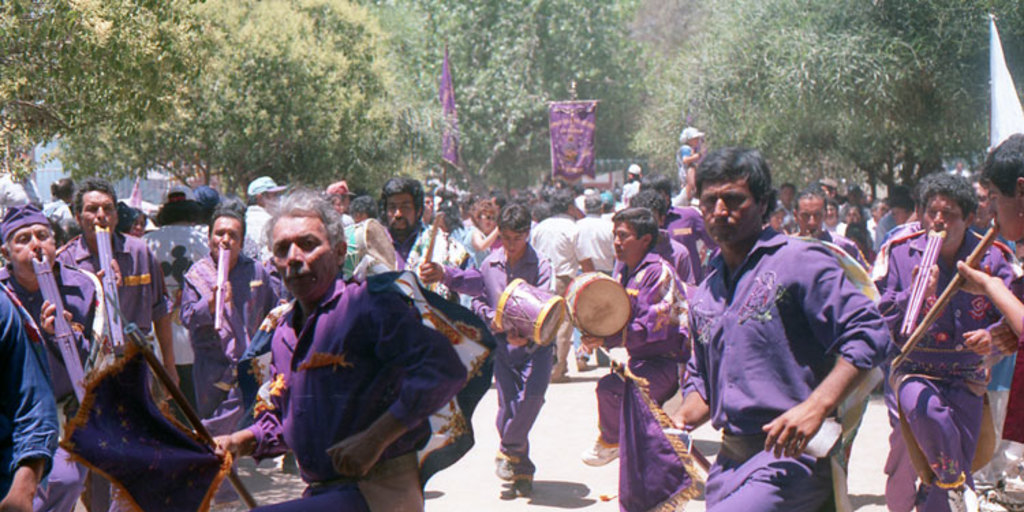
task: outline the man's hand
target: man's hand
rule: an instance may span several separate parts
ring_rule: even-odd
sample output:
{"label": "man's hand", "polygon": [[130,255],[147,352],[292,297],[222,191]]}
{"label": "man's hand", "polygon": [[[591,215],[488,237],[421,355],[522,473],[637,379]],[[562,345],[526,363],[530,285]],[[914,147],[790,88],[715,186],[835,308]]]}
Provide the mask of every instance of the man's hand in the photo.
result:
{"label": "man's hand", "polygon": [[[224,296],[223,305],[226,311],[229,309],[232,303],[232,290],[230,281],[225,281],[224,286]],[[216,296],[218,288],[215,284],[213,288],[214,295],[209,302],[209,310],[212,315],[216,316]]]}
{"label": "man's hand", "polygon": [[[939,270],[937,265],[933,265],[928,271],[928,276],[923,297],[926,299],[935,295],[937,291],[937,289]],[[920,272],[920,267],[915,265],[912,275],[912,282],[916,281],[918,273]]]}
{"label": "man's hand", "polygon": [[[122,286],[122,278],[118,263],[116,259],[112,258],[110,264],[111,262],[111,267],[114,273],[114,280],[116,286]],[[105,274],[102,269],[95,273],[98,278],[102,280]]]}
{"label": "man's hand", "polygon": [[421,281],[425,284],[432,284],[441,281],[445,275],[445,271],[443,266],[436,262],[424,262],[419,267],[419,273]]}
{"label": "man's hand", "polygon": [[[55,328],[56,306],[44,300],[40,315],[40,328],[48,334],[53,335],[55,334]],[[67,322],[71,322],[72,316],[70,312],[64,310],[64,317]]]}
{"label": "man's hand", "polygon": [[992,343],[1000,352],[1006,355],[1011,355],[1017,353],[1019,340],[1010,327],[1005,323],[1001,323],[989,331]]}
{"label": "man's hand", "polygon": [[255,446],[255,436],[250,430],[241,430],[228,435],[217,436],[213,438],[215,445],[215,454],[219,457],[223,458],[226,453],[230,453],[235,457],[250,454]]}
{"label": "man's hand", "polygon": [[796,457],[802,454],[810,440],[819,430],[829,410],[822,406],[812,397],[792,408],[763,427],[763,431],[767,433],[765,444],[765,451],[774,451],[776,457],[781,457],[783,454],[788,457]]}
{"label": "man's hand", "polygon": [[526,338],[518,336],[512,335],[511,334],[506,337],[507,342],[510,346],[517,347],[525,346],[530,340]]}
{"label": "man's hand", "polygon": [[333,468],[341,475],[348,477],[364,477],[379,459],[386,445],[378,442],[367,434],[367,430],[353,435],[335,444],[326,450],[332,461]]}
{"label": "man's hand", "polygon": [[994,283],[1002,284],[999,278],[988,274],[981,270],[970,267],[964,262],[961,261],[957,263],[957,269],[965,282],[961,289],[966,292],[976,295],[987,295]]}
{"label": "man's hand", "polygon": [[581,345],[588,355],[596,349],[603,346],[604,340],[603,338],[593,336],[589,335],[581,335]]}
{"label": "man's hand", "polygon": [[989,355],[992,351],[992,337],[988,330],[984,329],[977,329],[979,330],[970,331],[963,334],[964,342],[965,346],[969,349],[980,355]]}
{"label": "man's hand", "polygon": [[0,512],[33,512],[33,501],[39,481],[41,480],[45,465],[43,459],[33,459],[17,467],[8,493],[0,503]]}

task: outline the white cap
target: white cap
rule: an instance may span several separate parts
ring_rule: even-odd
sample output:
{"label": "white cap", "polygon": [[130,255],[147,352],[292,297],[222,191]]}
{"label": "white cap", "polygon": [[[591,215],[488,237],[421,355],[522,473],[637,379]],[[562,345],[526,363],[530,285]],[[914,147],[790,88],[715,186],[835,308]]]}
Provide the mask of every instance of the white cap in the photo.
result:
{"label": "white cap", "polygon": [[699,138],[704,136],[705,134],[696,128],[691,126],[685,128],[680,135],[680,143],[684,143],[690,140]]}
{"label": "white cap", "polygon": [[642,171],[641,167],[637,164],[631,164],[628,169],[626,173],[636,175],[641,175]]}

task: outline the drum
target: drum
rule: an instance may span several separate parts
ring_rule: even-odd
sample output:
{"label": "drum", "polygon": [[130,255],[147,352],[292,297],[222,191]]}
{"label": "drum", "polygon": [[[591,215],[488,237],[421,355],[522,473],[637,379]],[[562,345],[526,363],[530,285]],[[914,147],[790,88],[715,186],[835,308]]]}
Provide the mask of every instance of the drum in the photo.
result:
{"label": "drum", "polygon": [[397,266],[395,250],[387,229],[377,220],[371,218],[346,228],[347,250],[343,268],[346,278],[353,277],[357,272],[363,275],[396,270]]}
{"label": "drum", "polygon": [[593,272],[580,275],[571,282],[566,291],[566,301],[570,317],[577,328],[585,334],[597,337],[606,337],[620,332],[627,324],[631,315],[631,304],[625,288],[613,278],[598,272]]}
{"label": "drum", "polygon": [[499,329],[520,337],[526,338],[541,346],[551,345],[564,314],[565,302],[563,298],[528,284],[522,279],[514,279],[505,289],[500,297],[496,310],[494,322]]}

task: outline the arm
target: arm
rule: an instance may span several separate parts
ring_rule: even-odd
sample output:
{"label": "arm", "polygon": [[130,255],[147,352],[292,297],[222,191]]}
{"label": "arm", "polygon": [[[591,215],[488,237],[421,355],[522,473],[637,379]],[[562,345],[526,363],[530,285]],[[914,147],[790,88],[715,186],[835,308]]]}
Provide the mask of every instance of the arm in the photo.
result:
{"label": "arm", "polygon": [[1005,317],[1006,322],[1018,337],[1024,330],[1024,306],[999,277],[990,275],[980,270],[968,267],[964,262],[957,262],[958,272],[964,277],[966,283],[962,290],[969,293],[986,295]]}
{"label": "arm", "polygon": [[588,258],[586,259],[581,259],[579,262],[582,272],[586,273],[590,272],[594,272],[596,270],[592,259]]}
{"label": "arm", "polygon": [[471,244],[475,251],[484,251],[489,249],[497,239],[500,231],[496,228],[494,228],[491,233],[485,236],[480,229],[473,229]]}
{"label": "arm", "polygon": [[673,422],[680,428],[692,429],[699,427],[710,420],[710,407],[700,394],[694,391],[686,394],[680,408],[672,417]]}
{"label": "arm", "polygon": [[5,497],[0,502],[0,512],[31,512],[33,508],[33,500],[37,488],[45,473],[46,460],[41,458],[32,458],[34,459],[23,460],[14,473],[13,481]]}
{"label": "arm", "polygon": [[167,370],[175,384],[178,384],[178,377],[175,362],[175,358],[173,346],[172,315],[168,313],[159,318],[155,319],[153,323],[154,331],[161,353],[163,364]]}
{"label": "arm", "polygon": [[390,412],[386,412],[365,430],[349,437],[331,446],[327,451],[331,457],[334,468],[342,475],[360,477],[366,475],[380,457],[386,447],[398,440],[409,428]]}

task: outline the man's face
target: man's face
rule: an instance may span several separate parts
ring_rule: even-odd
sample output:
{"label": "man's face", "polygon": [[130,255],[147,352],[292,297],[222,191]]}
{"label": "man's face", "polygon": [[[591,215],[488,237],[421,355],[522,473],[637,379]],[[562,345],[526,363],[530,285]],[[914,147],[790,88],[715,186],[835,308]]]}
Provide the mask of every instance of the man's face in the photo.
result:
{"label": "man's face", "polygon": [[[1021,199],[1019,195],[1005,195],[994,185],[989,187],[989,196],[995,218],[1000,230],[1000,234],[1009,240],[1014,241],[1018,241],[1024,238],[1024,217],[1020,216],[1021,206]],[[1018,184],[1016,189],[1022,189],[1021,184]],[[1024,245],[1024,244],[1017,244],[1018,249]]]}
{"label": "man's face", "polygon": [[795,189],[791,187],[783,187],[780,191],[780,198],[781,202],[788,207],[791,205],[795,195]]}
{"label": "man's face", "polygon": [[922,228],[938,231],[946,231],[946,236],[943,245],[943,250],[955,250],[959,248],[969,225],[973,220],[973,214],[965,217],[959,205],[951,198],[942,194],[938,194],[929,200],[924,211],[922,222]]}
{"label": "man's face", "polygon": [[834,203],[830,203],[825,205],[825,214],[824,219],[826,224],[831,227],[835,227],[839,222],[839,216],[838,207]]}
{"label": "man's face", "polygon": [[706,184],[700,195],[700,206],[708,232],[719,245],[731,245],[758,236],[762,228],[762,219],[767,206],[754,200],[746,178],[734,181]]}
{"label": "man's face", "polygon": [[85,192],[82,198],[82,210],[76,217],[87,240],[95,240],[95,228],[100,227],[112,229],[116,226],[117,220],[116,206],[112,197],[104,192],[96,191]]}
{"label": "man's face", "polygon": [[385,206],[388,223],[388,227],[394,238],[401,240],[407,238],[412,231],[418,217],[413,197],[410,193],[400,193],[386,197]]}
{"label": "man's face", "polygon": [[796,217],[800,230],[800,236],[806,236],[815,237],[819,235],[822,229],[822,224],[824,220],[825,206],[825,202],[820,197],[804,197],[797,202],[797,210]]}
{"label": "man's face", "polygon": [[896,221],[897,225],[901,225],[906,223],[909,219],[911,215],[911,211],[905,208],[901,207],[892,207],[890,211],[894,220]]}
{"label": "man's face", "polygon": [[334,194],[330,197],[333,208],[340,214],[346,214],[348,211],[350,203],[350,196],[338,194]]}
{"label": "man's face", "polygon": [[988,228],[994,215],[994,202],[990,201],[990,197],[988,189],[979,183],[974,183],[974,188],[978,198],[978,208],[975,217],[974,226],[980,229],[984,230]]}
{"label": "man's face", "polygon": [[10,260],[16,269],[26,269],[31,272],[32,266],[31,260],[36,257],[38,251],[42,252],[50,263],[54,262],[56,252],[55,241],[49,226],[41,224],[31,224],[18,229],[3,246],[3,255]]}
{"label": "man's face", "polygon": [[616,259],[623,262],[630,269],[635,268],[644,257],[647,252],[651,239],[651,235],[647,234],[638,238],[633,226],[626,222],[619,222],[614,224],[613,233],[613,247]]}
{"label": "man's face", "polygon": [[433,220],[433,209],[434,211],[433,196],[428,196],[424,198],[424,202],[423,221],[426,223],[431,223]]}
{"label": "man's face", "polygon": [[242,223],[237,219],[230,217],[219,217],[216,220],[210,233],[209,243],[211,255],[216,262],[218,260],[221,248],[230,251],[230,267],[234,266],[240,253],[244,237]]}
{"label": "man's face", "polygon": [[278,269],[287,288],[300,303],[311,304],[321,300],[332,284],[339,269],[339,264],[344,258],[346,248],[344,241],[332,248],[324,225],[318,217],[299,216],[279,218],[271,233],[273,263]]}
{"label": "man's face", "polygon": [[530,231],[528,230],[521,232],[514,231],[510,229],[501,229],[499,232],[499,237],[508,257],[512,259],[518,259],[525,251],[529,238]]}

